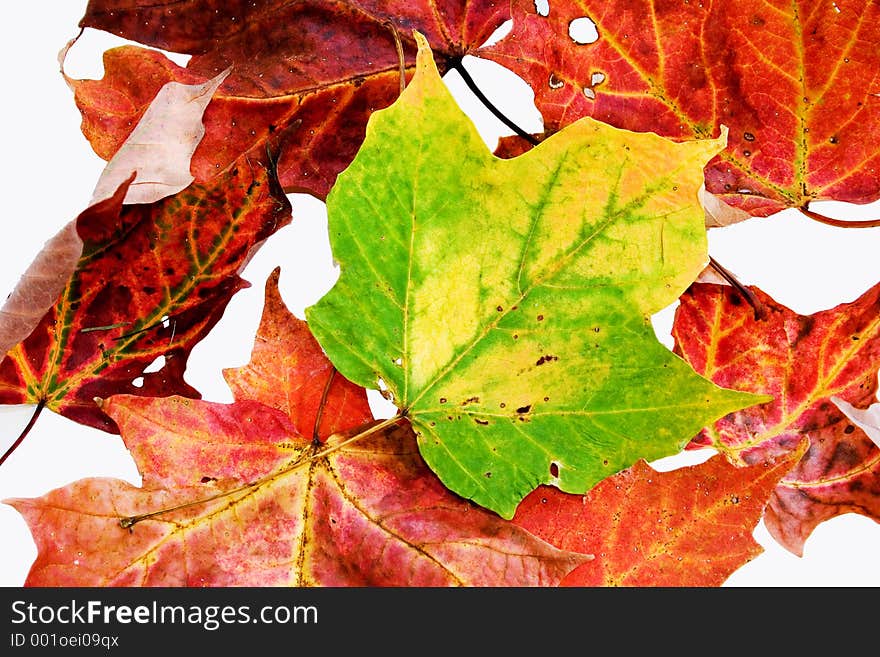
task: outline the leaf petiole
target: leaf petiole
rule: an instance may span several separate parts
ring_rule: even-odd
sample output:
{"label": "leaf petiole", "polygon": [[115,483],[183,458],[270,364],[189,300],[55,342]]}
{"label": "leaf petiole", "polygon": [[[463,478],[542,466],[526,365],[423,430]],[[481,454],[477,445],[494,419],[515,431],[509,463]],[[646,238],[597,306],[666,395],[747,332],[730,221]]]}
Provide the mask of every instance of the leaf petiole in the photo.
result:
{"label": "leaf petiole", "polygon": [[337,372],[336,368],[334,366],[331,370],[324,387],[317,411],[313,429],[312,441],[315,446],[320,445],[319,430],[320,424],[334,378]]}
{"label": "leaf petiole", "polygon": [[820,223],[836,227],[845,228],[863,228],[880,227],[880,219],[866,220],[857,220],[853,221],[834,219],[815,212],[809,209],[808,204],[798,209],[802,214]]}

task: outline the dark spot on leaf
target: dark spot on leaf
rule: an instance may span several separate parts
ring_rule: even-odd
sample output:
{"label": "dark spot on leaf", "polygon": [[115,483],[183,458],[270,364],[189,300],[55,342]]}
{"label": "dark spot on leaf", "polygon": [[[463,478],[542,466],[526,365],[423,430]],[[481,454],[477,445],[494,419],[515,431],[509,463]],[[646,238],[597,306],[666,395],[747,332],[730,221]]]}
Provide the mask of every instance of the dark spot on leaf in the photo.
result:
{"label": "dark spot on leaf", "polygon": [[496,308],[497,311],[499,312],[503,312],[503,307],[500,305],[499,304]]}
{"label": "dark spot on leaf", "polygon": [[213,477],[203,476],[200,481],[200,483],[205,484],[210,482],[217,481],[217,479]]}
{"label": "dark spot on leaf", "polygon": [[549,401],[549,397],[547,396],[546,395],[543,399],[544,402],[548,402]]}
{"label": "dark spot on leaf", "polygon": [[793,347],[809,335],[813,328],[815,323],[815,319],[808,316],[800,316],[798,319],[800,326],[796,337],[791,347]]}
{"label": "dark spot on leaf", "polygon": [[854,432],[855,430],[855,426],[850,424],[844,429],[844,433],[846,434],[850,434]]}
{"label": "dark spot on leaf", "polygon": [[601,328],[597,326],[598,327],[593,327],[593,331],[597,333],[599,333],[601,330]]}
{"label": "dark spot on leaf", "polygon": [[854,335],[852,336],[851,337],[852,341],[857,341],[861,338],[858,337],[860,336]]}
{"label": "dark spot on leaf", "polygon": [[750,19],[750,23],[753,25],[760,26],[764,25],[767,22],[762,17],[757,15],[753,15]]}
{"label": "dark spot on leaf", "polygon": [[743,154],[746,157],[750,157],[752,153],[751,152],[750,150],[745,150],[744,149]]}
{"label": "dark spot on leaf", "polygon": [[487,472],[483,475],[487,478],[491,478],[492,474],[491,472]]}
{"label": "dark spot on leaf", "polygon": [[540,357],[536,362],[536,366],[539,366],[547,362],[559,360],[557,356],[551,355],[548,354]]}
{"label": "dark spot on leaf", "polygon": [[544,320],[544,316],[543,314],[539,314],[538,316],[537,314],[537,321],[542,321]]}
{"label": "dark spot on leaf", "polygon": [[147,295],[151,295],[155,293],[156,292],[156,288],[150,286],[146,286],[142,288],[142,292]]}
{"label": "dark spot on leaf", "polygon": [[478,418],[474,418],[475,423],[485,426],[489,424],[489,422],[485,420]]}
{"label": "dark spot on leaf", "polygon": [[480,402],[480,398],[477,396],[473,396],[463,401],[462,403],[463,407],[464,405],[475,404]]}
{"label": "dark spot on leaf", "polygon": [[851,444],[844,442],[839,442],[835,449],[832,457],[826,469],[826,472],[833,472],[858,467],[862,460],[862,458],[858,452]]}
{"label": "dark spot on leaf", "polygon": [[559,472],[558,464],[554,463],[550,463],[550,473],[554,478],[558,478]]}
{"label": "dark spot on leaf", "polygon": [[829,143],[833,144],[837,144],[838,142],[838,138],[836,135],[832,135],[829,139]]}
{"label": "dark spot on leaf", "polygon": [[506,403],[502,402],[498,405],[500,405],[500,408],[504,408],[506,407]]}
{"label": "dark spot on leaf", "polygon": [[734,306],[741,306],[742,304],[742,299],[736,294],[731,294],[730,298],[729,299],[730,304]]}
{"label": "dark spot on leaf", "polygon": [[754,133],[746,132],[743,134],[743,138],[747,141],[751,142],[755,141],[755,137]]}
{"label": "dark spot on leaf", "polygon": [[516,411],[517,413],[522,414],[527,413],[529,412],[531,408],[531,404],[517,408]]}
{"label": "dark spot on leaf", "polygon": [[445,404],[447,401],[448,400],[444,397],[441,397],[439,400],[439,401],[441,404]]}

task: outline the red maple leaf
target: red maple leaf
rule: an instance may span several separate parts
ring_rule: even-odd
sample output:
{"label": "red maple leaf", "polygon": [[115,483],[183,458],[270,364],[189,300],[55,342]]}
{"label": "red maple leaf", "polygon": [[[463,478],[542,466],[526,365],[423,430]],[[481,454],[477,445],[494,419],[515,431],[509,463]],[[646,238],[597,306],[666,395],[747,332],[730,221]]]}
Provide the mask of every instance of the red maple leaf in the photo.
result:
{"label": "red maple leaf", "polygon": [[[289,314],[277,294],[277,269],[267,284],[267,303],[250,365],[227,373],[239,395],[246,389],[263,402],[240,398],[228,405],[178,397],[152,398],[116,395],[101,404],[115,421],[143,476],[142,488],[113,479],[83,479],[38,498],[8,500],[27,520],[39,550],[25,584],[29,586],[462,586],[544,586],[557,584],[566,573],[591,557],[557,549],[521,528],[450,493],[424,464],[409,424],[375,423],[367,412],[366,393],[335,373],[302,321]],[[316,438],[303,437],[297,428],[314,421]],[[268,375],[259,386],[259,372]]]}
{"label": "red maple leaf", "polygon": [[[522,76],[531,85],[548,134],[586,115],[625,129],[654,132],[679,140],[717,135],[721,125],[729,127],[728,148],[708,163],[705,172],[708,191],[756,216],[766,216],[788,207],[805,208],[812,201],[824,199],[864,203],[880,198],[880,151],[876,137],[880,124],[880,48],[880,5],[871,0],[831,3],[735,0],[724,2],[662,2],[658,0],[573,0],[551,2],[545,16],[531,0],[514,0],[514,26],[509,36],[478,54],[493,59]],[[577,22],[592,24],[596,31],[585,39],[569,34]]]}
{"label": "red maple leaf", "polygon": [[863,431],[852,424],[829,397],[836,396],[860,408],[875,401],[880,355],[880,283],[872,287],[854,301],[806,316],[792,312],[755,287],[748,288],[765,308],[765,319],[756,321],[753,309],[730,286],[696,283],[681,298],[672,329],[676,350],[698,373],[725,387],[772,395],[774,401],[732,413],[703,430],[691,447],[712,446],[736,464],[751,464],[789,451],[806,436],[811,444],[803,459],[783,478],[773,495],[765,522],[770,533],[791,552],[800,555],[806,538],[820,522],[849,511],[880,519],[880,450]]}

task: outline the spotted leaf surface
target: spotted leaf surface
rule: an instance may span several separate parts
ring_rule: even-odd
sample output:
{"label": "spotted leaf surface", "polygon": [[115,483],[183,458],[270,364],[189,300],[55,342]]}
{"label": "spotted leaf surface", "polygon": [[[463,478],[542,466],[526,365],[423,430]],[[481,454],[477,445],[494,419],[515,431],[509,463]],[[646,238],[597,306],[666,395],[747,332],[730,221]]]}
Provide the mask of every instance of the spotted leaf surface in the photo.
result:
{"label": "spotted leaf surface", "polygon": [[532,0],[516,0],[513,31],[498,44],[479,53],[508,67],[530,82],[549,134],[585,115],[631,130],[651,131],[677,139],[699,138],[716,134],[722,124],[730,129],[727,147],[708,163],[705,172],[707,190],[751,215],[766,216],[788,207],[802,207],[819,198],[864,203],[880,198],[880,153],[876,136],[880,122],[880,81],[875,74],[880,62],[880,6],[872,0],[845,2],[782,1],[670,2],[663,0],[571,0],[550,2],[548,11],[539,12]]}
{"label": "spotted leaf surface", "polygon": [[673,301],[706,264],[705,228],[697,197],[702,165],[722,145],[718,140],[677,144],[653,135],[627,133],[586,118],[518,159],[501,160],[491,155],[440,79],[426,42],[422,40],[416,77],[393,107],[373,115],[364,144],[352,164],[339,178],[327,201],[332,247],[342,275],[330,292],[306,311],[310,327],[333,362],[346,377],[364,387],[383,388],[417,431],[422,456],[454,492],[510,518],[521,498],[541,483],[578,493],[639,459],[676,453],[708,419],[754,403],[760,398],[718,388],[699,376],[655,339],[648,315]]}

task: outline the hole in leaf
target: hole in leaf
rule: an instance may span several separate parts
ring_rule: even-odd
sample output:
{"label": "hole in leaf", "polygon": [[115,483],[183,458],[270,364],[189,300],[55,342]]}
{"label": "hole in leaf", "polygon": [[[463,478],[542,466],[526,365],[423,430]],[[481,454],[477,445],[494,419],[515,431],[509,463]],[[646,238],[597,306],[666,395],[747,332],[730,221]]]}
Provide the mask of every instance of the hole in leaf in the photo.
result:
{"label": "hole in leaf", "polygon": [[500,25],[481,46],[482,47],[490,46],[495,44],[509,34],[513,26],[513,20],[509,19]]}
{"label": "hole in leaf", "polygon": [[577,44],[582,45],[596,42],[599,37],[597,26],[589,17],[584,16],[575,19],[570,22],[568,32],[570,37]]}
{"label": "hole in leaf", "polygon": [[148,366],[142,371],[145,373],[149,373],[156,372],[162,369],[165,365],[166,361],[164,356],[160,355]]}
{"label": "hole in leaf", "polygon": [[143,387],[144,383],[144,378],[143,376],[139,376],[132,381],[132,385],[137,388],[139,388]]}
{"label": "hole in leaf", "polygon": [[549,15],[549,4],[548,0],[535,0],[534,5],[535,3],[536,12],[541,16],[545,17]]}

